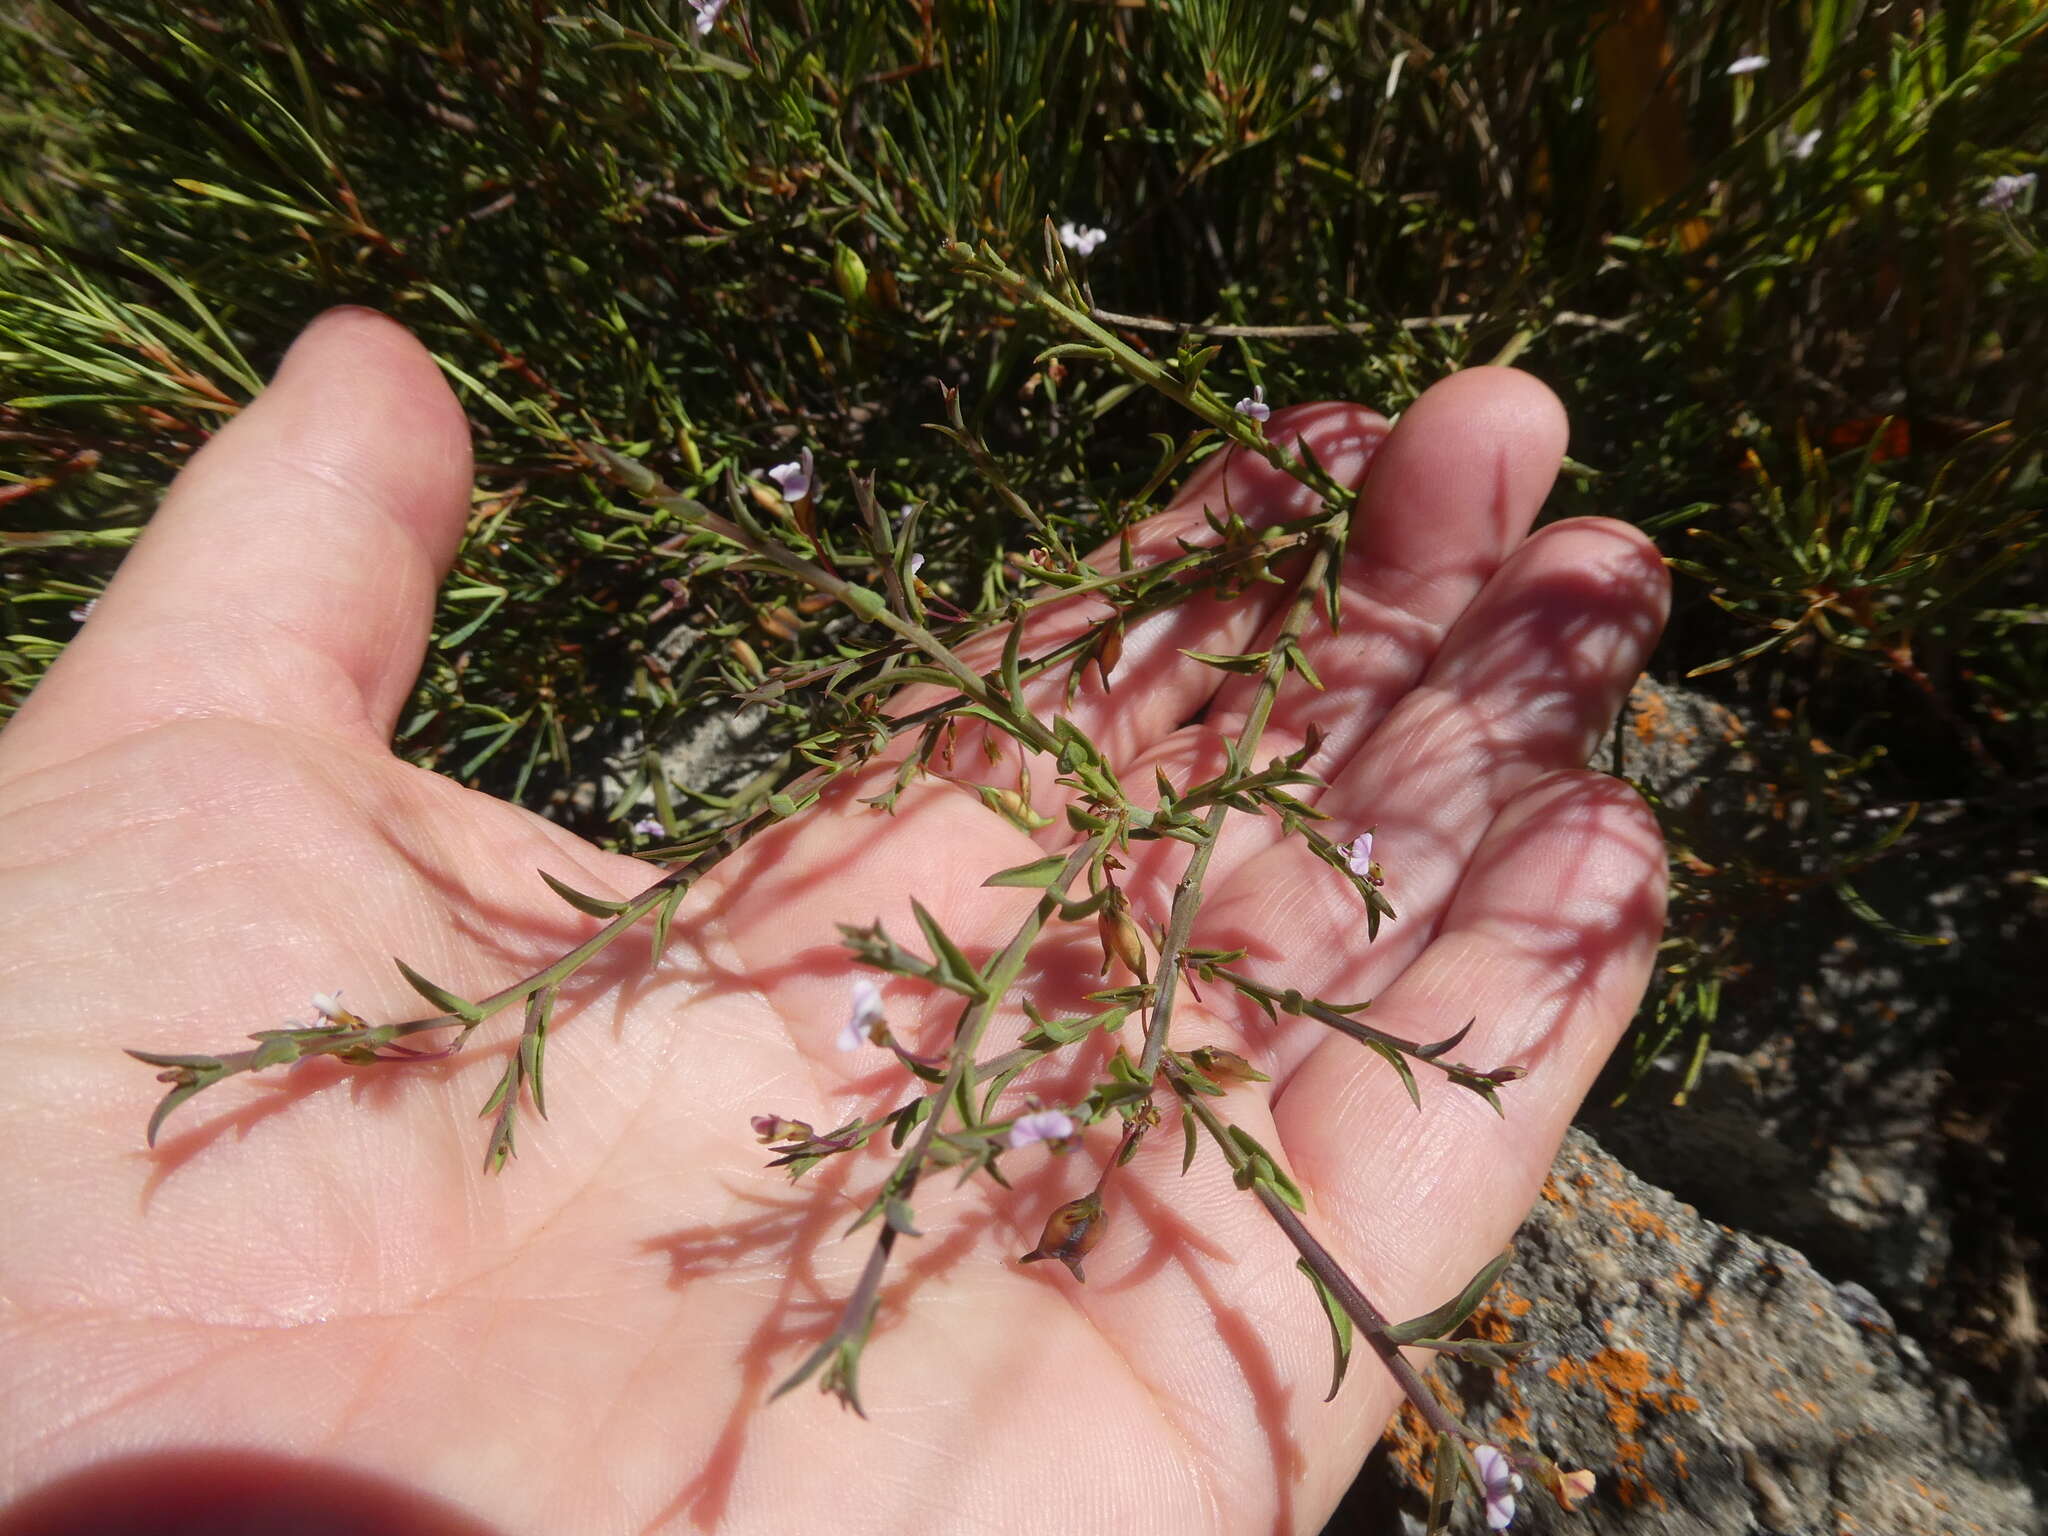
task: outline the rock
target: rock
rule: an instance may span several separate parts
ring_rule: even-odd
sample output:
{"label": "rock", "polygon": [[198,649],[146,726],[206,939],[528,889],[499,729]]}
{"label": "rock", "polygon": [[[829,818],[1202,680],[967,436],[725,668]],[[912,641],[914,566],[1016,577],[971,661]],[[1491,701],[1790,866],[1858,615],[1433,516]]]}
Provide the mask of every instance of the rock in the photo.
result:
{"label": "rock", "polygon": [[[1536,1450],[1599,1476],[1595,1496],[1569,1516],[1538,1491],[1524,1492],[1514,1531],[1657,1536],[2019,1536],[2043,1530],[2042,1511],[2024,1482],[2004,1432],[1958,1380],[1938,1374],[1867,1289],[1829,1283],[1798,1251],[1717,1225],[1631,1173],[1576,1129],[1560,1152],[1539,1202],[1516,1239],[1516,1258],[1471,1325],[1484,1337],[1533,1339],[1538,1351],[1511,1372],[1440,1361],[1431,1374],[1472,1429],[1511,1449]],[[1375,1460],[1400,1497],[1402,1530],[1420,1532],[1430,1438],[1411,1408],[1402,1410]]]}
{"label": "rock", "polygon": [[[1671,1102],[1687,1062],[1676,1058],[1620,1106],[1597,1093],[1581,1119],[1632,1169],[1724,1222],[1791,1244],[1825,1267],[1867,1284],[1891,1308],[1924,1320],[1944,1281],[1954,1243],[1940,1112],[1951,1075],[1944,1057],[1955,1039],[1960,945],[1931,950],[1902,945],[1852,915],[1823,881],[1763,905],[1740,879],[1717,887],[1707,878],[1707,903],[1748,904],[1760,917],[1716,938],[1728,984],[1693,1086]],[[1633,690],[1609,759],[1659,797],[1678,845],[1705,852],[1710,865],[1752,857],[1763,867],[1796,871],[1811,854],[1795,825],[1808,809],[1800,794],[1759,806],[1752,799],[1794,771],[1786,762],[1811,749],[1778,726],[1753,731],[1728,709],[1691,690],[1645,678]],[[1881,865],[1872,876],[1888,888],[1882,906],[1928,918],[1948,938],[1957,926],[1929,905],[1917,882]],[[1674,914],[1674,935],[1692,921],[1728,925],[1725,911],[1694,912],[1682,900]]]}

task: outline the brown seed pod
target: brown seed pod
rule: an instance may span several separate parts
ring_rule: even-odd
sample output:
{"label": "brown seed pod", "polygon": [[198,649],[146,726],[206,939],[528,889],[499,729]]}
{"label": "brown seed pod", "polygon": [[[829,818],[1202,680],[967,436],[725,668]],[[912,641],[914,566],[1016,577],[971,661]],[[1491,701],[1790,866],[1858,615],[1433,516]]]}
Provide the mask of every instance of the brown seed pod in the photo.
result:
{"label": "brown seed pod", "polygon": [[1106,1226],[1104,1205],[1099,1192],[1092,1192],[1057,1207],[1048,1218],[1037,1247],[1020,1257],[1020,1262],[1027,1263],[1043,1259],[1057,1259],[1066,1265],[1077,1281],[1085,1281],[1081,1261],[1099,1240]]}
{"label": "brown seed pod", "polygon": [[1119,960],[1142,982],[1146,976],[1146,957],[1142,938],[1137,925],[1130,915],[1129,905],[1121,890],[1111,886],[1108,898],[1098,912],[1098,933],[1103,949],[1103,970],[1107,972],[1113,960]]}

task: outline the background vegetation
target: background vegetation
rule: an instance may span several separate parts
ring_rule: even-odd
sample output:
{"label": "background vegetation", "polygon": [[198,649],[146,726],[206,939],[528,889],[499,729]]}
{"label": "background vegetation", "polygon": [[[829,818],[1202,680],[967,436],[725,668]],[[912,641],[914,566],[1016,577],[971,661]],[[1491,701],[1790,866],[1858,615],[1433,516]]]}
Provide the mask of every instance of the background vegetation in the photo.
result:
{"label": "background vegetation", "polygon": [[[1745,724],[1710,794],[1666,807],[1678,884],[1665,968],[1607,1093],[1669,1101],[1744,1017],[1783,1013],[1809,959],[1839,938],[2005,954],[2042,915],[2048,620],[2041,605],[2047,195],[2031,179],[2048,149],[2048,11],[2014,0],[1911,8],[1846,0],[1626,0],[1616,6],[1167,0],[1119,4],[930,0],[631,0],[610,4],[15,1],[0,13],[0,712],[32,688],[186,456],[251,395],[299,325],[334,302],[371,303],[410,324],[440,356],[478,432],[476,507],[400,751],[627,847],[687,835],[771,790],[835,705],[797,692],[755,709],[740,742],[715,724],[767,673],[833,655],[832,625],[792,592],[677,561],[661,516],[617,505],[573,445],[585,437],[645,459],[690,494],[812,448],[826,485],[872,471],[884,507],[918,504],[928,582],[967,611],[1001,605],[1021,500],[1083,545],[1142,515],[1177,408],[1095,365],[1035,362],[1061,335],[942,259],[949,235],[1037,266],[1047,218],[1107,231],[1078,272],[1129,339],[1168,355],[1193,331],[1225,349],[1209,368],[1279,402],[1346,396],[1395,412],[1453,368],[1510,359],[1556,388],[1574,420],[1574,464],[1548,515],[1605,512],[1653,530],[1683,574],[1658,676],[1693,674]],[[1992,994],[1938,1048],[1956,1087],[1943,1113],[1976,1117],[1982,1231],[1928,1296],[1886,1298],[1926,1324],[1942,1357],[2002,1391],[2016,1368],[2001,1297],[2035,1293],[2043,1235],[2038,1002]],[[1798,911],[1797,951],[1759,963],[1758,934]]]}

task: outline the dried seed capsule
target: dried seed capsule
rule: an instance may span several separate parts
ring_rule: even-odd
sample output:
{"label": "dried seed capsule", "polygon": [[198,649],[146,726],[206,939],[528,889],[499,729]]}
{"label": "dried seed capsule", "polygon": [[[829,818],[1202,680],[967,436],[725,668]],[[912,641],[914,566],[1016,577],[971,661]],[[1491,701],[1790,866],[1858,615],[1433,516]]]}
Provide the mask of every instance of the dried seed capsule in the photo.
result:
{"label": "dried seed capsule", "polygon": [[1085,1281],[1081,1262],[1100,1238],[1106,1226],[1103,1202],[1099,1192],[1092,1192],[1056,1208],[1048,1218],[1037,1247],[1021,1257],[1020,1262],[1027,1263],[1050,1258],[1063,1262],[1078,1281]]}
{"label": "dried seed capsule", "polygon": [[1098,912],[1098,932],[1103,950],[1103,971],[1109,970],[1112,960],[1119,960],[1142,982],[1146,976],[1145,951],[1138,926],[1130,915],[1128,902],[1121,891],[1112,887],[1108,898]]}
{"label": "dried seed capsule", "polygon": [[1121,659],[1123,651],[1123,628],[1120,622],[1106,627],[1095,649],[1094,660],[1101,684],[1107,690],[1110,686],[1110,677]]}

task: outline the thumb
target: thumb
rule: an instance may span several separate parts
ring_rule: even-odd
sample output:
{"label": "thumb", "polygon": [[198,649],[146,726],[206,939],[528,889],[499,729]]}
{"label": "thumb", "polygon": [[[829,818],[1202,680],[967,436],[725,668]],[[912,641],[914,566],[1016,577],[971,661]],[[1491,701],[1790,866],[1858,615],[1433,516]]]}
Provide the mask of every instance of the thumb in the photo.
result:
{"label": "thumb", "polygon": [[181,719],[225,716],[386,741],[413,684],[431,625],[435,592],[466,525],[471,468],[466,419],[428,352],[401,327],[372,311],[330,310],[297,338],[267,389],[198,454],[177,479],[82,632],[23,706],[7,733],[0,761],[14,773],[67,760],[122,735]]}

